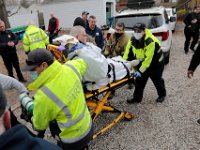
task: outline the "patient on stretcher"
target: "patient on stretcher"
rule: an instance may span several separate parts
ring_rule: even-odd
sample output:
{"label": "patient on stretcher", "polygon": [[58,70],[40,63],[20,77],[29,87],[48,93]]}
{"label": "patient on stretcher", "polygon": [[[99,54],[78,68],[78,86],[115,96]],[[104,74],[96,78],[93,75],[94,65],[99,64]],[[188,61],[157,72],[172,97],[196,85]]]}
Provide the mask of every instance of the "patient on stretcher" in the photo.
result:
{"label": "patient on stretcher", "polygon": [[86,83],[86,89],[90,91],[99,89],[104,87],[110,83],[122,79],[132,72],[132,68],[138,65],[141,62],[138,60],[130,61],[122,60],[124,59],[120,56],[115,57],[111,58],[105,58],[105,56],[101,53],[101,49],[93,44],[88,42],[84,43],[80,43],[76,38],[70,35],[64,35],[53,40],[62,44],[58,48],[58,50],[62,52],[67,58],[69,60],[80,58],[84,59],[87,65],[87,69],[83,77],[83,83]]}

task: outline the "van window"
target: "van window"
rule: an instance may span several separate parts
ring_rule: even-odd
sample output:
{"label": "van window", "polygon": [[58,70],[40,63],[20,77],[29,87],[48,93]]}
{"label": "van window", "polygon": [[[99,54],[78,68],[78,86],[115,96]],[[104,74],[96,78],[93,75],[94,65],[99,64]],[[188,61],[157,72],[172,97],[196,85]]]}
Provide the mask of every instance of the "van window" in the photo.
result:
{"label": "van window", "polygon": [[125,24],[126,30],[132,30],[134,24],[139,23],[143,23],[145,24],[147,28],[152,29],[157,28],[161,26],[162,26],[163,22],[163,19],[161,14],[133,14],[135,15],[131,15],[119,16],[115,17],[113,21],[112,26],[114,27],[117,22],[123,22]]}
{"label": "van window", "polygon": [[166,25],[167,24],[169,24],[169,20],[166,10],[164,10],[164,16]]}

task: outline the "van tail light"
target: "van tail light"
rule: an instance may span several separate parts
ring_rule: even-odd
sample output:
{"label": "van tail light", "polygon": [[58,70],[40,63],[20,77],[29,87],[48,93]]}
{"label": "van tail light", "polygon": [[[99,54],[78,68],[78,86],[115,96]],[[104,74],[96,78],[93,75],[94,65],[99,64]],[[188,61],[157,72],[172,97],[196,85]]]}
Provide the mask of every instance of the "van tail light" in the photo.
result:
{"label": "van tail light", "polygon": [[169,35],[169,31],[165,32],[163,32],[153,33],[154,36],[161,36],[162,37],[162,41],[164,41],[168,39]]}
{"label": "van tail light", "polygon": [[106,38],[106,40],[109,40],[111,36],[111,33],[107,33]]}

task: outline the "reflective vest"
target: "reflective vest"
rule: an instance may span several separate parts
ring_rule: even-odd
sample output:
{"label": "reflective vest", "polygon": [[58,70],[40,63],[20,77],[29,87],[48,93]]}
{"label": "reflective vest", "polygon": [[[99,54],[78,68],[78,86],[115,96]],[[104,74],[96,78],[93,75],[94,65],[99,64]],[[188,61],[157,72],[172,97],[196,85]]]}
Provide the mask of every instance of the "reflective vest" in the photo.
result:
{"label": "reflective vest", "polygon": [[46,45],[49,44],[49,39],[45,32],[41,29],[36,26],[32,26],[32,25],[28,27],[25,31],[23,38],[23,43],[25,52],[29,52],[35,49],[40,48],[45,48],[46,50]]}
{"label": "reflective vest", "polygon": [[138,68],[141,73],[144,73],[150,66],[151,65],[157,64],[163,61],[164,58],[162,50],[160,48],[160,41],[153,35],[149,29],[145,29],[145,36],[143,40],[143,43],[138,44],[140,43],[134,38],[134,36],[129,40],[124,54],[123,57],[125,60],[129,60],[130,61],[134,59],[138,59],[142,61],[140,66]]}
{"label": "reflective vest", "polygon": [[[28,86],[28,90],[34,90],[39,89],[34,96],[33,122],[34,127],[38,130],[43,130],[47,128],[51,120],[56,120],[61,131],[59,135],[63,143],[73,143],[78,141],[85,137],[89,132],[91,130],[92,122],[90,114],[86,104],[86,102],[81,82],[81,76],[85,72],[86,68],[86,63],[81,58],[76,60],[68,61],[67,63],[62,65],[56,61],[52,64],[45,70],[44,70],[34,82]],[[69,64],[71,66],[65,66]]]}

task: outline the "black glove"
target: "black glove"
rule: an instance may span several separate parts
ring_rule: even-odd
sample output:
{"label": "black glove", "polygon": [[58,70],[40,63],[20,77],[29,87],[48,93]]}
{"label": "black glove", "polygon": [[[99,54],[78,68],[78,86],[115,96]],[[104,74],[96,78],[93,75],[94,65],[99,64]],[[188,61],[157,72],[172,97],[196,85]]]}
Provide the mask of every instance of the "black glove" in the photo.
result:
{"label": "black glove", "polygon": [[32,115],[28,115],[27,110],[24,108],[25,107],[21,105],[21,108],[22,112],[20,116],[21,119],[23,119],[28,122],[32,123],[31,119]]}

